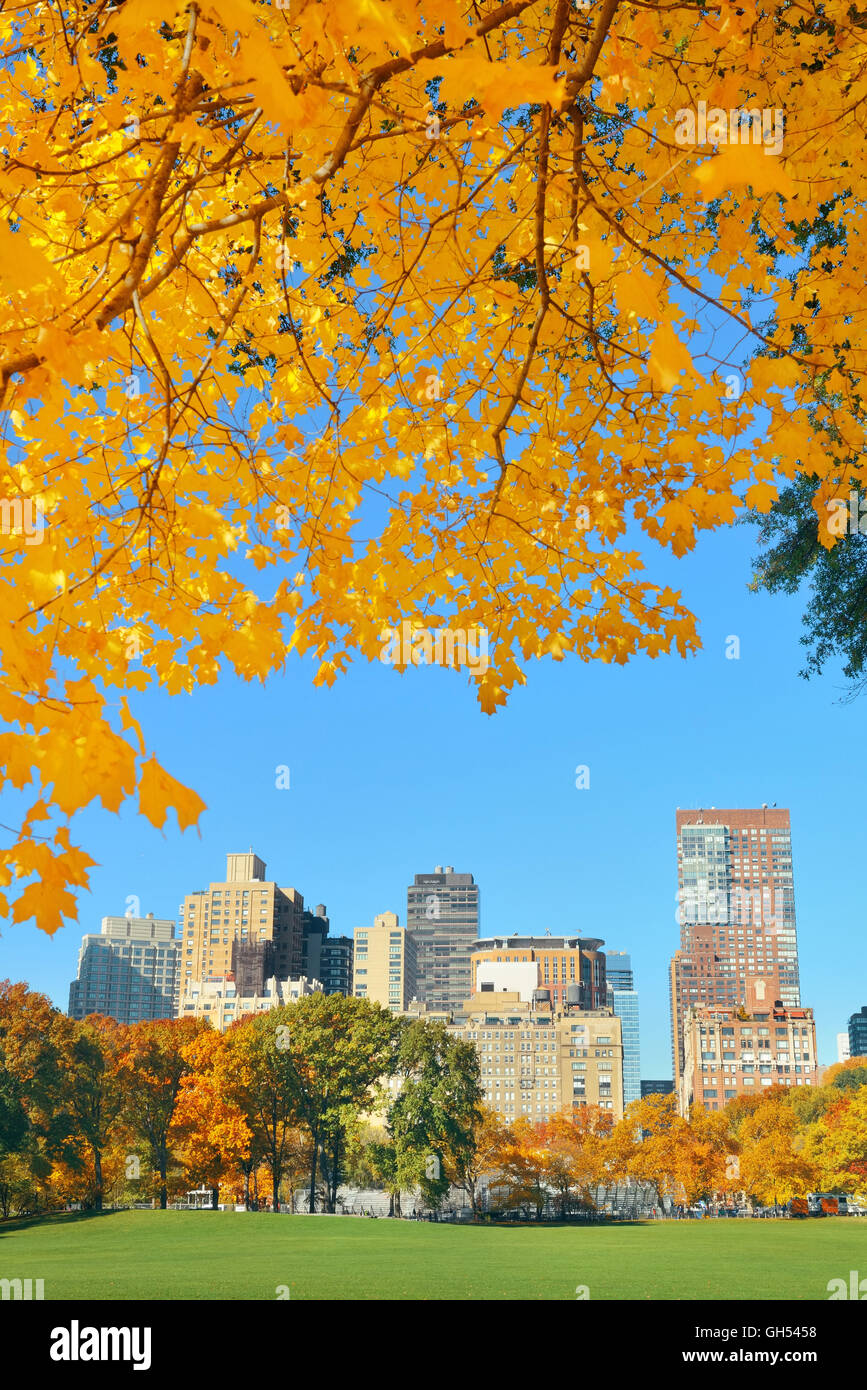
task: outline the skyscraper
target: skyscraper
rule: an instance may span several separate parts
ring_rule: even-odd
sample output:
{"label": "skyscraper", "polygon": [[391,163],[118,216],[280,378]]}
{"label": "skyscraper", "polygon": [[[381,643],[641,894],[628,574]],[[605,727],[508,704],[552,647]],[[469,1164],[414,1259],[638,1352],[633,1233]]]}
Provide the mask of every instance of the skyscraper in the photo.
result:
{"label": "skyscraper", "polygon": [[120,1023],[130,1024],[146,1020],[172,1018],[176,1013],[180,981],[180,942],[175,937],[175,921],[154,918],[152,913],[145,917],[103,917],[100,933],[83,936],[79,957],[77,977],[70,985],[68,1016],[77,1020],[96,1013],[112,1017]]}
{"label": "skyscraper", "polygon": [[236,969],[243,972],[245,988],[260,987],[271,974],[282,980],[301,976],[304,897],[293,888],[283,888],[265,879],[266,865],[251,851],[245,854],[227,854],[226,880],[211,883],[208,889],[187,895],[180,909],[184,956],[184,989],[190,983],[225,977]]}
{"label": "skyscraper", "polygon": [[411,934],[416,948],[417,994],[419,1001],[457,1010],[472,993],[470,955],[479,932],[479,889],[471,874],[454,872],[453,868],[437,866],[433,873],[417,874],[407,892],[407,931]]}
{"label": "skyscraper", "polygon": [[639,1018],[638,995],[634,986],[634,978],[630,955],[623,952],[605,951],[608,1004],[622,1022],[623,1064],[623,1100],[624,1106],[641,1097]]}
{"label": "skyscraper", "polygon": [[790,1008],[800,1006],[800,992],[789,810],[764,805],[757,809],[716,809],[677,810],[678,916],[682,939],[671,965],[672,1044],[675,1080],[678,1084],[684,1068],[684,1020],[690,1006],[715,1005],[733,1008],[746,1000],[747,978],[765,978],[768,995]]}

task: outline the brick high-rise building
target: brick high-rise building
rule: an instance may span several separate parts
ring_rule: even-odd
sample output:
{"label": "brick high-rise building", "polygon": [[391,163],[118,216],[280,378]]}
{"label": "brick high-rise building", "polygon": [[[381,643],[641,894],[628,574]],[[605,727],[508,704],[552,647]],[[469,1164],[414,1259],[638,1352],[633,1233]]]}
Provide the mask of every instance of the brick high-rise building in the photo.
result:
{"label": "brick high-rise building", "polygon": [[470,954],[479,932],[479,889],[470,873],[454,873],[453,867],[437,867],[433,873],[417,874],[408,889],[406,926],[416,948],[417,994],[419,1001],[441,1008],[458,1009],[471,992]]}
{"label": "brick high-rise building", "polygon": [[183,985],[185,994],[190,983],[227,977],[237,966],[243,971],[245,985],[263,981],[263,971],[272,972],[279,979],[298,978],[302,973],[302,935],[304,904],[302,895],[292,888],[283,888],[265,878],[266,866],[252,851],[246,854],[228,854],[225,881],[211,883],[208,889],[187,895],[181,907],[180,927],[183,940]]}
{"label": "brick high-rise building", "polygon": [[671,964],[672,1045],[675,1083],[679,1085],[684,1068],[684,1021],[691,1006],[735,1007],[745,1001],[747,977],[764,977],[769,991],[789,1009],[800,1006],[800,993],[789,810],[764,805],[757,809],[701,809],[677,811],[678,911],[682,942]]}

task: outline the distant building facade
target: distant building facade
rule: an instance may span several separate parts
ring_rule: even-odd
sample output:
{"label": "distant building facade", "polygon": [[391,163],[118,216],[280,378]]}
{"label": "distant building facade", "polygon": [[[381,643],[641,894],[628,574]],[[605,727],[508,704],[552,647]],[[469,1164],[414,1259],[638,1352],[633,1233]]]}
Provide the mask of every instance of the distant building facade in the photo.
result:
{"label": "distant building facade", "polygon": [[837,1062],[840,1063],[851,1059],[850,1040],[848,1031],[846,1032],[841,1032],[837,1034]]}
{"label": "distant building facade", "polygon": [[642,1079],[640,1083],[640,1095],[642,1099],[648,1096],[657,1094],[668,1095],[674,1093],[674,1084],[673,1080],[663,1079],[658,1080],[650,1079]]}
{"label": "distant building facade", "polygon": [[417,996],[421,1002],[428,1002],[439,1008],[458,1009],[472,991],[470,963],[470,954],[480,928],[479,888],[470,873],[455,873],[452,867],[437,866],[433,873],[416,874],[412,885],[408,886],[406,925],[416,950]]}
{"label": "distant building facade", "polygon": [[84,935],[79,955],[77,976],[70,986],[68,1016],[78,1020],[97,1013],[111,1017],[124,1024],[175,1017],[180,991],[180,942],[175,936],[175,921],[157,918],[150,914],[144,917],[107,916],[102,919],[101,933]]}
{"label": "distant building facade", "polygon": [[548,991],[551,1003],[556,1008],[563,1008],[569,1003],[583,1009],[607,1008],[606,957],[602,948],[605,942],[595,938],[540,936],[520,936],[516,934],[509,937],[480,938],[471,945],[471,981],[473,994],[479,991],[480,970],[496,966],[526,963],[535,963],[537,970],[537,987]]}
{"label": "distant building facade", "polygon": [[322,945],[319,974],[325,994],[340,994],[350,996],[353,992],[353,976],[354,944],[352,938],[345,936],[327,938]]}
{"label": "distant building facade", "polygon": [[509,1121],[522,1117],[537,1123],[565,1109],[568,1113],[586,1105],[597,1105],[619,1119],[623,1113],[621,1020],[608,1009],[581,1010],[574,1006],[555,1009],[547,997],[527,1002],[515,991],[482,991],[467,1000],[449,1031],[474,1045],[479,1057],[485,1103]]}
{"label": "distant building facade", "polygon": [[848,1027],[849,1057],[867,1057],[867,1006],[862,1006],[859,1012],[855,1013],[850,1017]]}
{"label": "distant building facade", "polygon": [[353,961],[353,994],[380,1004],[396,1013],[403,1012],[416,996],[417,980],[416,944],[411,933],[400,927],[398,915],[391,911],[376,916],[372,927],[356,928],[354,932]]}
{"label": "distant building facade", "polygon": [[184,994],[182,1001],[181,1016],[208,1020],[219,1031],[224,1031],[235,1022],[244,1017],[267,1012],[277,1007],[288,1004],[299,998],[321,991],[321,982],[304,978],[281,980],[273,977],[264,983],[261,990],[249,993],[240,988],[230,976],[224,978],[192,982]]}
{"label": "distant building facade", "polygon": [[[266,879],[266,865],[253,851],[227,854],[226,878],[186,897],[180,909],[180,931],[183,941],[183,986],[208,979],[223,979],[233,972],[233,955],[243,971],[259,969],[259,986],[265,981],[262,971],[272,970],[278,979],[299,978],[302,972],[304,899],[294,888],[284,888]],[[271,950],[248,951],[249,946],[266,947]],[[245,986],[251,982],[245,973]]]}
{"label": "distant building facade", "polygon": [[640,1057],[639,1002],[635,988],[631,957],[627,953],[605,951],[607,1003],[621,1020],[623,1043],[623,1077],[624,1107],[641,1097]]}
{"label": "distant building facade", "polygon": [[773,1086],[811,1086],[817,1084],[816,1031],[812,1008],[787,1008],[781,1000],[766,998],[766,982],[762,979],[747,982],[747,1004],[734,1008],[693,1006],[688,1012],[685,1029],[685,1066],[679,1091],[681,1113],[686,1115],[693,1103],[703,1104],[706,1110],[722,1110],[727,1102],[740,1095],[756,1095]]}
{"label": "distant building facade", "polygon": [[684,1072],[684,1026],[687,1013],[693,1006],[734,1007],[744,1001],[747,976],[775,979],[776,995],[789,1007],[800,1006],[800,992],[793,878],[790,815],[787,809],[764,806],[754,809],[677,809],[676,822],[680,948],[672,959],[670,980],[672,1020],[673,1074],[678,1080]]}

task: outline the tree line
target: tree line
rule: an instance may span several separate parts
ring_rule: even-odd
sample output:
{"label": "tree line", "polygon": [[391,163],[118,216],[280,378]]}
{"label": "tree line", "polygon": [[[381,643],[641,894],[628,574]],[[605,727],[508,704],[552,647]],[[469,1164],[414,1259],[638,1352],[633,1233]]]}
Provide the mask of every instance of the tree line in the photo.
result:
{"label": "tree line", "polygon": [[182,1018],[123,1025],[99,1014],[73,1021],[23,983],[0,982],[0,1217],[46,1213],[76,1202],[89,1211],[139,1200],[167,1204],[194,1188],[210,1189],[215,1207],[221,1198],[253,1208],[303,1201],[309,1210],[337,1211],[339,1187],[374,1187],[389,1193],[391,1214],[401,1214],[401,1193],[416,1193],[427,1207],[439,1208],[454,1188],[463,1192],[474,1215],[486,1209],[537,1218],[552,1207],[562,1217],[593,1208],[599,1190],[631,1179],[662,1202],[724,1198],[779,1203],[812,1190],[867,1191],[867,1058],[830,1068],[822,1087],[773,1087],[709,1113],[699,1106],[681,1117],[674,1096],[652,1095],[630,1104],[621,1120],[591,1104],[534,1122],[528,1116],[509,1121],[484,1105],[477,1051],[437,1022],[399,1017],[368,1000],[315,994],[264,1014],[242,1018],[222,1034],[204,1020]]}

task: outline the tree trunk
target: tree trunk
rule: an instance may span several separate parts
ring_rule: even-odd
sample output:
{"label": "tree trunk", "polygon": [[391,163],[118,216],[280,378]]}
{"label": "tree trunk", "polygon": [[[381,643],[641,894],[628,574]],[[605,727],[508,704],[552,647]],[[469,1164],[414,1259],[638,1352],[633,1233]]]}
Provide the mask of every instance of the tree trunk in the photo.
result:
{"label": "tree trunk", "polygon": [[332,1214],[336,1212],[337,1194],[339,1183],[340,1141],[340,1132],[338,1128],[334,1141],[332,1153],[332,1162],[330,1196],[330,1200],[329,1209]]}
{"label": "tree trunk", "polygon": [[165,1145],[162,1145],[160,1150],[159,1163],[159,1169],[161,1182],[160,1193],[160,1210],[167,1210],[167,1154]]}
{"label": "tree trunk", "polygon": [[219,1187],[212,1187],[211,1194],[211,1205],[213,1210],[217,1210],[219,1205]]}
{"label": "tree trunk", "polygon": [[103,1178],[101,1156],[101,1151],[95,1146],[93,1146],[94,1169],[95,1179],[94,1207],[97,1212],[103,1210]]}
{"label": "tree trunk", "polygon": [[243,1171],[244,1182],[243,1187],[243,1197],[246,1210],[250,1211],[250,1169],[245,1167]]}
{"label": "tree trunk", "polygon": [[399,1188],[393,1195],[393,1209],[395,1217],[402,1218],[401,1193]]}
{"label": "tree trunk", "polygon": [[313,1132],[312,1137],[312,1152],[309,1193],[309,1210],[311,1214],[315,1212],[316,1206],[316,1182],[318,1155],[318,1132]]}

